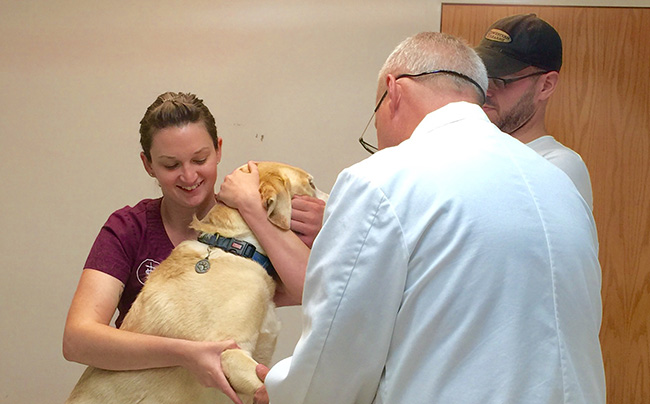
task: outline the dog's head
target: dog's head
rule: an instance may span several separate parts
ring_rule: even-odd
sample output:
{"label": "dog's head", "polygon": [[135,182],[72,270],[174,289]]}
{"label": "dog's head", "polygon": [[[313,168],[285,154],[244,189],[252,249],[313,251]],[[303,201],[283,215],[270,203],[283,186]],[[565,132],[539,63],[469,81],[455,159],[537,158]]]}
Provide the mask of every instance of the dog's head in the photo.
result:
{"label": "dog's head", "polygon": [[[327,201],[328,195],[315,187],[312,176],[303,170],[286,164],[274,162],[259,162],[258,167],[260,178],[260,191],[262,202],[267,211],[268,220],[281,229],[289,230],[291,221],[291,201],[294,195],[307,195]],[[245,234],[250,234],[250,230],[237,211],[222,204],[218,204],[200,221],[195,217],[191,225],[194,230],[210,233],[220,232],[224,237],[240,237]],[[238,168],[249,173],[248,165]]]}
{"label": "dog's head", "polygon": [[[328,195],[316,188],[313,182],[313,177],[302,169],[281,163],[273,162],[259,162],[258,167],[260,178],[260,191],[262,202],[267,210],[267,216],[270,222],[282,229],[288,230],[290,228],[291,216],[291,201],[294,195],[306,195],[318,198],[327,201]],[[244,166],[240,168],[244,171],[248,171],[248,167]]]}

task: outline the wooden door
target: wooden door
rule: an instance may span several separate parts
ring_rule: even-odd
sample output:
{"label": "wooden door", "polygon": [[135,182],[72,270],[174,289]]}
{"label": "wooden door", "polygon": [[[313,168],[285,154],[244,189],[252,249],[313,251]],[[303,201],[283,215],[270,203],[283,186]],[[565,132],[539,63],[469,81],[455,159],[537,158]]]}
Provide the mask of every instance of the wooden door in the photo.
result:
{"label": "wooden door", "polygon": [[492,22],[509,15],[533,12],[556,28],[564,42],[564,59],[559,87],[549,103],[547,114],[547,128],[554,137],[581,154],[590,172],[594,197],[594,214],[598,228],[600,247],[599,256],[603,274],[603,321],[600,335],[606,372],[608,404],[650,404],[650,76],[650,8],[577,7],[555,6],[509,6],[442,4],[441,31],[464,37],[472,46],[476,46]]}

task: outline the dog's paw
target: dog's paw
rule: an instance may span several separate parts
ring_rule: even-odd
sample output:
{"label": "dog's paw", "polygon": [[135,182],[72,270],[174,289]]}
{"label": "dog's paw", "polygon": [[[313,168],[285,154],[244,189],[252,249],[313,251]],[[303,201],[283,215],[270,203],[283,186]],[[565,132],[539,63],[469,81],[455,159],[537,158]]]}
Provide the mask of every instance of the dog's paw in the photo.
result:
{"label": "dog's paw", "polygon": [[231,385],[238,393],[253,396],[257,390],[263,386],[263,382],[259,378],[256,373],[257,362],[250,357],[248,353],[239,349],[225,350],[221,356],[221,360],[224,373],[228,379]]}

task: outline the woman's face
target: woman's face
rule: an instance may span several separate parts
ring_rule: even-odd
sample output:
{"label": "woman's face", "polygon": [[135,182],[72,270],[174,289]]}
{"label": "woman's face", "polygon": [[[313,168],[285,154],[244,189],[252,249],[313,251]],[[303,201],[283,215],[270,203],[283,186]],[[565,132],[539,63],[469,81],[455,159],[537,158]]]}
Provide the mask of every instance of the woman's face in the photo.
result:
{"label": "woman's face", "polygon": [[158,180],[164,197],[169,201],[183,207],[196,209],[209,200],[214,200],[214,188],[217,176],[217,166],[221,158],[221,138],[218,139],[219,149],[215,149],[212,139],[202,123],[190,123],[181,127],[171,126],[158,131],[154,134],[150,152],[151,156],[150,163],[142,152],[141,157],[148,173]]}

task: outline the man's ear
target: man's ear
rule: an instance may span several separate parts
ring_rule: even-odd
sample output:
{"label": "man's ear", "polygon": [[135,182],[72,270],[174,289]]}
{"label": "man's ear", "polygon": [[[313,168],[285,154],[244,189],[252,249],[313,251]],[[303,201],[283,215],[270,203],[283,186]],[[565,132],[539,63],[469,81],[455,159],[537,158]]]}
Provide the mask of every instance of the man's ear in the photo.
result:
{"label": "man's ear", "polygon": [[271,174],[261,179],[259,189],[263,204],[267,210],[267,219],[276,226],[284,230],[289,230],[291,221],[291,196],[289,192],[290,187],[289,180],[277,174]]}
{"label": "man's ear", "polygon": [[541,88],[539,93],[539,97],[541,101],[547,101],[554,92],[557,86],[559,79],[559,73],[556,71],[552,71],[543,75],[542,79]]}
{"label": "man's ear", "polygon": [[394,76],[389,73],[386,78],[386,84],[388,93],[386,102],[390,111],[391,116],[394,116],[401,103],[402,90],[399,84]]}
{"label": "man's ear", "polygon": [[140,155],[144,168],[151,177],[155,177],[155,175],[152,167],[150,162],[143,152],[141,152]]}

